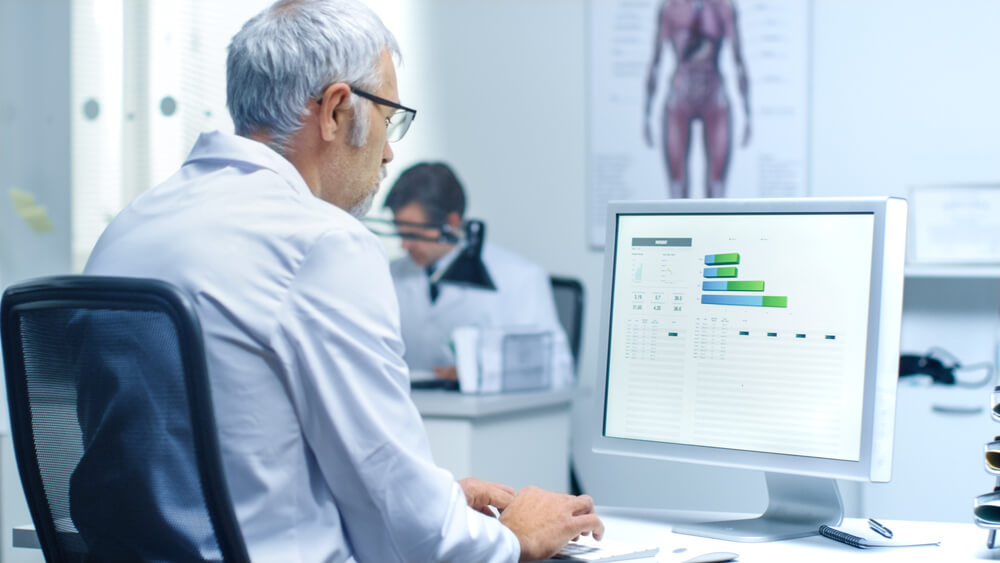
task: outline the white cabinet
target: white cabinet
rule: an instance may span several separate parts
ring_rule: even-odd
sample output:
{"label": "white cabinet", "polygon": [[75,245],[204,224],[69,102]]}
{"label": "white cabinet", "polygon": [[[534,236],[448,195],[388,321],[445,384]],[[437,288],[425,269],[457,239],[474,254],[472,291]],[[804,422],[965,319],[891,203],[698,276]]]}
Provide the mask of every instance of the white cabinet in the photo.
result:
{"label": "white cabinet", "polygon": [[572,391],[563,390],[487,395],[467,395],[444,391],[415,391],[412,397],[422,417],[435,462],[452,473],[458,479],[472,476],[484,480],[505,483],[517,489],[532,485],[559,492],[567,492],[569,488],[570,415]]}
{"label": "white cabinet", "polygon": [[1000,266],[987,265],[907,265],[905,274],[908,279],[936,279],[958,281],[965,279],[991,279],[995,281],[1000,281]]}
{"label": "white cabinet", "polygon": [[[971,522],[973,501],[976,495],[992,491],[994,479],[984,471],[984,445],[1000,433],[1000,425],[989,418],[990,394],[996,381],[995,377],[976,386],[932,385],[927,381],[904,378],[898,387],[892,480],[886,484],[868,484],[864,485],[863,504],[866,515],[878,518],[920,519],[961,522]],[[940,347],[956,357],[964,365],[990,363],[996,366],[998,331],[1000,324],[1000,268],[985,266],[934,267],[908,268],[904,300],[902,353],[924,354],[933,347]],[[983,378],[985,371],[959,372],[956,376],[970,383]]]}
{"label": "white cabinet", "polygon": [[864,510],[874,518],[972,522],[973,500],[977,495],[992,491],[995,478],[984,471],[984,445],[1000,433],[1000,425],[989,418],[989,391],[982,389],[966,389],[944,386],[913,385],[903,382],[898,389],[894,460],[891,482],[884,484],[866,484],[864,488]]}

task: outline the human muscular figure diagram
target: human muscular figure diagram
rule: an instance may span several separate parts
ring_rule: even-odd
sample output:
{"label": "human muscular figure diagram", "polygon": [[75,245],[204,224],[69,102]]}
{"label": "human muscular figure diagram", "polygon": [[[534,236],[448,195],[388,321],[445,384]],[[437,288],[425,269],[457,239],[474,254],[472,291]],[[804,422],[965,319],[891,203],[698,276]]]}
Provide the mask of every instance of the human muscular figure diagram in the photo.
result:
{"label": "human muscular figure diagram", "polygon": [[719,54],[726,39],[730,40],[745,119],[745,124],[741,144],[746,147],[751,137],[749,95],[749,81],[741,50],[735,4],[730,0],[664,0],[659,10],[653,55],[648,74],[644,112],[644,137],[648,146],[654,147],[651,120],[651,111],[659,80],[660,63],[665,44],[669,44],[675,56],[675,67],[669,82],[669,88],[662,117],[662,142],[671,198],[689,198],[689,187],[687,166],[692,125],[698,119],[702,124],[707,168],[705,193],[707,197],[724,197],[726,180],[732,145],[732,118],[729,101],[719,66]]}

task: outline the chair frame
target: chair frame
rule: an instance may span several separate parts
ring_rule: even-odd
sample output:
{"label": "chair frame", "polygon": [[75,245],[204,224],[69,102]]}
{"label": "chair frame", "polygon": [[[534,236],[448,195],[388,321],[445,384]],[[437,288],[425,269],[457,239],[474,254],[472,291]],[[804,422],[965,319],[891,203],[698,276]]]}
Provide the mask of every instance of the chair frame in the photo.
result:
{"label": "chair frame", "polygon": [[578,365],[580,352],[584,314],[585,297],[583,285],[578,279],[558,276],[550,276],[550,284],[554,291],[557,287],[573,289],[575,297],[576,316],[572,328],[566,331],[573,357],[574,365]]}
{"label": "chair frame", "polygon": [[30,409],[27,399],[27,383],[20,328],[16,320],[20,311],[72,306],[145,310],[168,314],[177,330],[199,475],[219,549],[225,561],[250,561],[224,476],[214,414],[201,326],[194,307],[188,298],[174,286],[160,280],[98,276],[70,275],[40,278],[8,287],[0,304],[0,331],[11,424],[11,434],[17,466],[28,505],[45,558],[51,562],[75,558],[61,550],[34,450],[34,435]]}

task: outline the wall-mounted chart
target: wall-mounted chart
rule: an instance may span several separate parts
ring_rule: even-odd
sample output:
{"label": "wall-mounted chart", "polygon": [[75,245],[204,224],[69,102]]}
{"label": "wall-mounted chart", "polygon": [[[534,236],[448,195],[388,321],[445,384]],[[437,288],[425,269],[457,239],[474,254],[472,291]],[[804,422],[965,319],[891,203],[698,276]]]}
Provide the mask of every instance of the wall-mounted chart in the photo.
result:
{"label": "wall-mounted chart", "polygon": [[588,204],[588,240],[592,247],[604,246],[606,202],[616,200],[712,197],[794,197],[808,194],[809,80],[811,1],[805,0],[642,0],[619,2],[597,0],[590,3],[589,37]]}

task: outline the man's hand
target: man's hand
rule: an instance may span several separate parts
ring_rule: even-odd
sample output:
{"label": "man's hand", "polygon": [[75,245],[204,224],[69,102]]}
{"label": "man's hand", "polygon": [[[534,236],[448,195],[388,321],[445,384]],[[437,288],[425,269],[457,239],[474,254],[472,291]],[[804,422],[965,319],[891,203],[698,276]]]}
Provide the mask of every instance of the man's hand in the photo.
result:
{"label": "man's hand", "polygon": [[449,366],[435,366],[433,369],[435,375],[438,379],[449,380],[453,380],[453,381],[458,379],[457,369],[455,365]]}
{"label": "man's hand", "polygon": [[458,481],[464,492],[468,505],[478,511],[491,517],[495,515],[488,507],[493,506],[502,511],[508,507],[515,495],[514,489],[507,485],[491,482],[486,482],[473,478],[468,478]]}
{"label": "man's hand", "polygon": [[600,539],[604,532],[604,525],[594,511],[593,500],[588,495],[574,496],[549,492],[535,487],[527,487],[516,494],[511,502],[501,514],[500,521],[514,532],[521,544],[521,561],[531,561],[550,558],[554,555],[569,541],[582,535],[592,534],[595,539]]}

